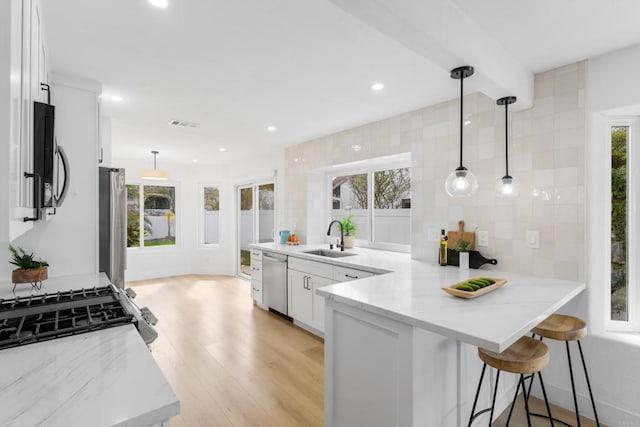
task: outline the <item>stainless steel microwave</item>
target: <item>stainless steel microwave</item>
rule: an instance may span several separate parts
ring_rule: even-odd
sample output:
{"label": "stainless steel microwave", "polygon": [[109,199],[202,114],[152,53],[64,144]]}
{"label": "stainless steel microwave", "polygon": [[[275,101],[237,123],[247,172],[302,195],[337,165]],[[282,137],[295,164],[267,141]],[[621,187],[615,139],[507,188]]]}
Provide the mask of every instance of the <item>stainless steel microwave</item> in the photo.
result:
{"label": "stainless steel microwave", "polygon": [[33,179],[34,214],[32,218],[25,217],[25,221],[43,219],[43,215],[51,215],[56,213],[57,208],[61,206],[68,191],[70,174],[69,162],[63,147],[58,144],[54,133],[55,115],[55,107],[49,103],[34,102],[34,116],[33,173],[24,174],[28,178]]}

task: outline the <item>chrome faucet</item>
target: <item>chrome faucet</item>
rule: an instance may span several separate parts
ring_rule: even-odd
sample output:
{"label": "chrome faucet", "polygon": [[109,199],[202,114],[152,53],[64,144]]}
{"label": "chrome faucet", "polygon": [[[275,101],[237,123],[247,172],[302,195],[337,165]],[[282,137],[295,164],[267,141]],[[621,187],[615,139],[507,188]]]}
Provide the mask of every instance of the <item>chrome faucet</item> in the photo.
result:
{"label": "chrome faucet", "polygon": [[330,224],[327,232],[327,236],[330,236],[331,232],[331,228],[334,223],[335,223],[339,224],[340,228],[341,237],[340,238],[340,242],[338,246],[339,246],[341,251],[344,251],[344,236],[343,227],[341,222],[337,220],[333,220]]}

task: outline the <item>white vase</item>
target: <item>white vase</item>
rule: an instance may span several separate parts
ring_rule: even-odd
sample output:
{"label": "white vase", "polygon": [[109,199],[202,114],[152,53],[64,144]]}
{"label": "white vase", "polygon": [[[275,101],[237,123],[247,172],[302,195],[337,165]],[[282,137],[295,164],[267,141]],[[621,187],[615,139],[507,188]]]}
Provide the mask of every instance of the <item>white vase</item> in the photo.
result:
{"label": "white vase", "polygon": [[469,268],[469,252],[459,252],[459,268],[462,269],[468,270]]}
{"label": "white vase", "polygon": [[354,247],[355,240],[355,236],[344,236],[343,241],[345,250],[346,249],[350,249]]}

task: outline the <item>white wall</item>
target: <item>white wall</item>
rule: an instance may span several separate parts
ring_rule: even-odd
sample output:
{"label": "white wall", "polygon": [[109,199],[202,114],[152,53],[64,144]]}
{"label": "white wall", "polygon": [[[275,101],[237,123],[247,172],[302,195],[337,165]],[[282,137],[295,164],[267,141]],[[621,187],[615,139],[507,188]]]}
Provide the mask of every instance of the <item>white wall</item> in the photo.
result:
{"label": "white wall", "polygon": [[[49,277],[73,274],[92,273],[97,271],[97,197],[98,95],[101,91],[101,85],[95,82],[55,75],[53,79],[51,102],[56,106],[56,117],[55,126],[58,143],[63,146],[69,158],[71,182],[69,192],[62,207],[57,209],[57,214],[47,221],[36,221],[33,229],[13,241],[12,245],[21,247],[50,262]],[[8,277],[11,265],[1,262],[0,277]]]}
{"label": "white wall", "polygon": [[[640,357],[640,337],[636,334],[615,334],[605,330],[606,305],[609,280],[607,266],[609,258],[608,246],[610,241],[607,209],[608,203],[610,163],[605,141],[608,137],[606,117],[622,113],[640,115],[640,86],[633,83],[631,76],[640,76],[640,45],[632,47],[598,57],[589,60],[586,77],[586,137],[587,226],[587,247],[586,256],[588,291],[588,314],[591,336],[584,340],[587,360],[592,377],[593,391],[600,402],[601,420],[615,420],[615,425],[640,425],[640,396],[637,389],[640,379],[639,361]],[[557,372],[561,367],[553,361],[550,368]],[[566,403],[570,404],[568,393],[560,393]],[[584,303],[579,309],[587,316],[587,307]],[[581,385],[584,394],[585,388]]]}

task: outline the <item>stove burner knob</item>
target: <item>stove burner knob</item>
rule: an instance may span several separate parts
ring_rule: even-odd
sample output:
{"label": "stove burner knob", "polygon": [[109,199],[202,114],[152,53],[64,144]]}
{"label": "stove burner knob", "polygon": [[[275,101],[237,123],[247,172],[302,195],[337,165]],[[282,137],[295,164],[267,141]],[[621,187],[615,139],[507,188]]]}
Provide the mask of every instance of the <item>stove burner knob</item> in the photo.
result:
{"label": "stove burner knob", "polygon": [[142,316],[147,322],[153,326],[157,324],[158,320],[148,307],[144,307],[140,309]]}
{"label": "stove burner knob", "polygon": [[126,290],[125,288],[125,292],[129,298],[133,299],[137,296],[136,292],[132,289],[131,288],[127,288]]}

